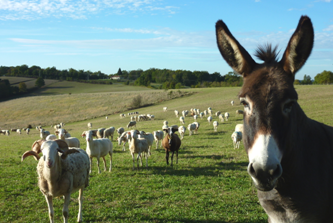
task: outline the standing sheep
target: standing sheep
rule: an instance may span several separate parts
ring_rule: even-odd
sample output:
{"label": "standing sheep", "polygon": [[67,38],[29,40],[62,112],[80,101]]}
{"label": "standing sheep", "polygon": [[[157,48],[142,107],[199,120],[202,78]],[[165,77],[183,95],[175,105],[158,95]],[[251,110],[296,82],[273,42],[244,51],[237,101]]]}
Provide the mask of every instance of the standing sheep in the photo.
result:
{"label": "standing sheep", "polygon": [[107,138],[111,137],[111,141],[113,141],[113,136],[115,131],[115,127],[108,127],[110,128],[106,128],[103,133],[103,138]]}
{"label": "standing sheep", "polygon": [[214,131],[217,132],[217,128],[219,124],[217,121],[214,121],[213,123]]}
{"label": "standing sheep", "polygon": [[232,99],[231,103],[232,107],[234,105],[234,101]]}
{"label": "standing sheep", "polygon": [[117,130],[117,133],[119,137],[124,131],[124,128],[123,127],[119,127]]}
{"label": "standing sheep", "polygon": [[192,135],[194,130],[196,129],[196,125],[192,123],[193,124],[189,124],[187,128],[189,132],[189,136],[191,136]]}
{"label": "standing sheep", "polygon": [[219,117],[220,122],[224,122],[224,119],[223,114],[220,114]]}
{"label": "standing sheep", "polygon": [[166,112],[167,111],[167,107],[163,107],[163,111]]}
{"label": "standing sheep", "polygon": [[89,122],[87,125],[88,128],[92,128],[92,123]]}
{"label": "standing sheep", "polygon": [[185,120],[184,116],[181,116],[179,119],[180,123],[183,125],[185,125]]}
{"label": "standing sheep", "polygon": [[83,135],[81,136],[86,137],[86,144],[87,142],[86,151],[90,160],[90,169],[89,173],[91,173],[92,169],[92,158],[95,157],[97,158],[98,173],[101,173],[99,165],[99,163],[100,158],[101,156],[104,162],[104,171],[106,171],[106,164],[105,157],[108,153],[110,157],[110,166],[109,170],[111,173],[112,167],[112,160],[113,146],[112,142],[108,139],[102,138],[97,139],[93,139],[92,131],[88,130],[89,131],[85,131]]}
{"label": "standing sheep", "polygon": [[[39,159],[39,155],[33,151],[28,151],[23,154],[22,161],[27,157],[31,155],[40,160],[37,165],[38,181],[38,186],[45,197],[48,205],[50,223],[54,222],[54,213],[52,201],[54,197],[64,196],[64,205],[62,210],[64,222],[67,222],[69,213],[68,207],[70,202],[70,195],[79,189],[79,195],[78,199],[79,203],[79,209],[77,221],[82,223],[82,211],[83,191],[89,184],[89,159],[87,154],[84,150],[77,148],[73,149],[69,149],[66,143],[61,140],[47,141],[42,144],[43,159]],[[61,157],[58,153],[62,153]]]}
{"label": "standing sheep", "polygon": [[233,141],[234,149],[239,148],[240,142],[242,139],[242,132],[235,131],[231,136],[231,137]]}
{"label": "standing sheep", "polygon": [[173,166],[173,158],[175,151],[176,153],[176,164],[178,164],[178,151],[181,145],[181,141],[176,133],[174,132],[178,131],[178,128],[174,128],[170,127],[166,129],[164,129],[162,130],[166,132],[166,135],[163,140],[162,143],[163,146],[166,152],[166,160],[167,166],[169,163],[169,153],[172,152],[171,159],[171,166]]}
{"label": "standing sheep", "polygon": [[129,131],[126,131],[124,132],[117,138],[118,144],[119,145],[121,145],[122,142],[124,142],[123,145],[123,151],[125,151],[125,146],[127,141],[128,143],[131,138],[131,134],[128,134]]}
{"label": "standing sheep", "polygon": [[134,127],[135,126],[136,128],[136,121],[130,121],[127,126],[127,128]]}
{"label": "standing sheep", "polygon": [[146,166],[148,169],[148,158],[149,146],[147,140],[144,138],[138,138],[138,131],[136,130],[131,130],[131,132],[130,133],[128,132],[127,134],[131,134],[132,136],[130,141],[129,142],[129,149],[131,153],[133,161],[133,171],[135,168],[135,161],[134,154],[137,153],[137,167],[139,170],[139,157],[141,161],[141,166],[143,165],[142,162],[142,158],[141,154],[143,153],[145,155],[146,159]]}
{"label": "standing sheep", "polygon": [[180,135],[181,139],[183,139],[186,131],[186,128],[183,126],[179,126],[178,131]]}
{"label": "standing sheep", "polygon": [[156,149],[158,149],[158,145],[159,141],[161,141],[161,145],[162,147],[162,142],[164,134],[162,130],[156,130],[158,131],[153,131],[154,138],[156,142]]}
{"label": "standing sheep", "polygon": [[174,111],[176,117],[178,118],[179,114],[179,111],[177,110]]}
{"label": "standing sheep", "polygon": [[211,124],[212,118],[212,116],[208,116],[207,120],[209,123],[210,124]]}
{"label": "standing sheep", "polygon": [[227,111],[225,114],[225,120],[228,121],[229,115],[229,113]]}

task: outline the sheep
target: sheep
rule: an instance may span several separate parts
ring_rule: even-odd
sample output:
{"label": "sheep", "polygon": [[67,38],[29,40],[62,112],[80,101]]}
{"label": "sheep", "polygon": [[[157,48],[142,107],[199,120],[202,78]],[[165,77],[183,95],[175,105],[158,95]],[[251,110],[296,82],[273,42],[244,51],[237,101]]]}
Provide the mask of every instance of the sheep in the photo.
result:
{"label": "sheep", "polygon": [[182,140],[184,137],[185,131],[186,133],[186,128],[183,126],[179,126],[178,131]]}
{"label": "sheep", "polygon": [[196,122],[197,118],[197,115],[193,115],[193,118]]}
{"label": "sheep", "polygon": [[166,112],[167,111],[167,107],[163,107],[163,111]]}
{"label": "sheep", "polygon": [[188,110],[183,110],[182,112],[182,116],[185,117],[188,115]]}
{"label": "sheep", "polygon": [[228,121],[229,115],[229,113],[227,111],[224,116],[225,116],[225,120]]}
{"label": "sheep", "polygon": [[108,116],[104,117],[107,119],[105,120],[108,120]]}
{"label": "sheep", "polygon": [[201,119],[203,118],[204,114],[204,112],[200,112],[199,115]]}
{"label": "sheep", "polygon": [[195,124],[196,125],[196,129],[195,127],[194,131],[196,134],[198,130],[200,126],[201,125],[197,122],[194,122],[191,124]]}
{"label": "sheep", "polygon": [[234,101],[232,99],[231,103],[232,107],[234,105]]}
{"label": "sheep", "polygon": [[231,135],[231,137],[233,141],[234,149],[239,148],[240,142],[242,139],[242,132],[236,131]]}
{"label": "sheep", "polygon": [[208,116],[207,120],[209,123],[210,124],[211,124],[212,118],[212,116]]}
{"label": "sheep", "polygon": [[192,123],[193,124],[189,124],[187,128],[189,132],[189,136],[191,136],[196,127],[196,125]]}
{"label": "sheep", "polygon": [[243,113],[243,110],[236,110],[236,115],[243,115],[244,111]]}
{"label": "sheep", "polygon": [[57,139],[56,135],[52,134],[48,135],[45,139],[47,140],[45,141],[56,140]]}
{"label": "sheep", "polygon": [[158,149],[158,145],[159,141],[161,141],[161,145],[162,147],[162,142],[164,134],[162,130],[156,130],[158,131],[153,131],[153,135],[156,142],[156,149]]}
{"label": "sheep", "polygon": [[179,111],[178,110],[174,110],[175,115],[178,119],[179,113]]}
{"label": "sheep", "polygon": [[110,127],[106,129],[105,129],[103,133],[103,138],[107,138],[111,137],[111,141],[113,141],[113,136],[115,131],[115,127]]}
{"label": "sheep", "polygon": [[200,109],[197,109],[196,112],[197,115],[201,114],[200,113]]}
{"label": "sheep", "polygon": [[154,120],[155,116],[154,115],[150,115],[148,116],[150,120]]}
{"label": "sheep", "polygon": [[50,132],[45,130],[42,128],[40,130],[40,138],[42,139],[46,139],[47,136],[50,135]]}
{"label": "sheep", "polygon": [[97,138],[103,138],[103,136],[105,128],[101,128],[97,129],[97,130],[96,134]]}
{"label": "sheep", "polygon": [[8,130],[0,130],[0,134],[2,134],[8,136],[10,135],[10,131]]}
{"label": "sheep", "polygon": [[104,162],[104,171],[106,171],[106,164],[105,157],[108,153],[110,157],[110,165],[109,172],[111,172],[112,168],[112,160],[113,146],[112,142],[108,139],[105,138],[93,139],[93,136],[92,131],[89,130],[84,132],[83,137],[86,137],[86,151],[89,157],[90,163],[90,168],[89,173],[93,172],[92,171],[92,158],[95,157],[97,158],[98,173],[101,173],[99,165],[100,156],[102,158]]}
{"label": "sheep", "polygon": [[178,128],[174,128],[170,127],[166,129],[164,129],[162,130],[166,132],[166,135],[163,140],[162,142],[162,146],[163,146],[166,152],[166,162],[168,166],[169,164],[169,153],[172,152],[171,159],[171,166],[173,166],[173,158],[175,151],[176,153],[176,164],[178,164],[178,151],[181,145],[181,141],[176,133],[174,132],[178,131]]}
{"label": "sheep", "polygon": [[38,126],[36,126],[36,130],[39,131],[40,131],[41,128],[42,130],[42,126],[40,125]]}
{"label": "sheep", "polygon": [[220,114],[219,117],[220,122],[224,122],[224,119],[223,114]]}
{"label": "sheep", "polygon": [[131,116],[130,121],[135,121],[136,120],[136,116]]}
{"label": "sheep", "polygon": [[217,117],[222,113],[219,111],[217,111],[215,114],[216,118]]}
{"label": "sheep", "polygon": [[145,131],[140,131],[138,137],[138,138],[142,138],[146,139],[149,147],[148,150],[148,154],[151,155],[151,150],[154,139],[154,135],[153,134],[148,132],[148,133],[143,132]]}
{"label": "sheep", "polygon": [[26,128],[25,130],[27,135],[28,134],[30,133],[30,128]]}
{"label": "sheep", "polygon": [[205,111],[203,112],[205,117],[206,117],[208,113],[207,114],[207,110],[203,110]]}
{"label": "sheep", "polygon": [[[68,207],[70,202],[70,195],[79,189],[79,195],[78,199],[79,203],[78,222],[82,222],[82,211],[83,191],[89,184],[89,159],[87,153],[83,150],[78,148],[70,149],[64,141],[60,140],[54,141],[47,141],[42,144],[43,159],[39,159],[39,155],[33,151],[28,151],[23,154],[22,161],[27,157],[31,155],[40,160],[37,165],[38,181],[38,186],[45,197],[48,205],[49,215],[50,222],[54,222],[54,213],[52,201],[54,197],[64,196],[65,200],[62,212],[64,221],[67,222],[69,213]],[[59,152],[63,155],[58,155]]]}
{"label": "sheep", "polygon": [[130,121],[127,126],[127,128],[134,127],[135,126],[136,128],[136,121]]}
{"label": "sheep", "polygon": [[137,133],[138,135],[138,131],[136,130],[131,130],[131,132],[126,133],[132,135],[131,140],[129,140],[129,149],[131,153],[133,161],[133,171],[135,168],[135,163],[134,154],[136,153],[138,154],[137,159],[137,169],[139,169],[139,157],[141,161],[141,166],[143,166],[142,161],[141,153],[143,153],[145,155],[146,159],[146,167],[148,167],[148,158],[149,146],[147,140],[144,138],[138,138]]}
{"label": "sheep", "polygon": [[235,131],[238,132],[242,132],[243,135],[243,124],[237,124],[235,127]]}
{"label": "sheep", "polygon": [[180,123],[184,125],[185,125],[185,119],[182,115],[179,119]]}
{"label": "sheep", "polygon": [[80,143],[79,139],[78,139],[74,137],[67,137],[66,139],[65,135],[67,134],[67,131],[64,129],[61,128],[56,131],[55,132],[57,136],[58,134],[58,138],[64,141],[68,144],[69,147],[73,147],[80,148]]}
{"label": "sheep", "polygon": [[17,129],[16,132],[19,134],[21,134],[21,129]]}
{"label": "sheep", "polygon": [[89,129],[92,128],[92,123],[89,122],[87,125],[87,126]]}
{"label": "sheep", "polygon": [[122,127],[120,127],[116,130],[119,137],[124,131],[124,128]]}
{"label": "sheep", "polygon": [[120,113],[120,118],[124,118],[125,116],[126,115],[122,113],[121,115]]}
{"label": "sheep", "polygon": [[219,124],[217,121],[214,121],[213,123],[214,131],[217,132],[217,128]]}
{"label": "sheep", "polygon": [[166,126],[168,125],[168,121],[165,120],[163,123],[163,125],[167,125]]}
{"label": "sheep", "polygon": [[13,132],[16,132],[17,130],[18,129],[13,129],[13,128],[9,131]]}
{"label": "sheep", "polygon": [[131,139],[131,135],[127,133],[129,132],[127,131],[125,132],[124,132],[117,138],[118,144],[119,145],[121,145],[122,142],[124,142],[123,147],[123,151],[125,151],[125,147],[126,143],[127,142]]}

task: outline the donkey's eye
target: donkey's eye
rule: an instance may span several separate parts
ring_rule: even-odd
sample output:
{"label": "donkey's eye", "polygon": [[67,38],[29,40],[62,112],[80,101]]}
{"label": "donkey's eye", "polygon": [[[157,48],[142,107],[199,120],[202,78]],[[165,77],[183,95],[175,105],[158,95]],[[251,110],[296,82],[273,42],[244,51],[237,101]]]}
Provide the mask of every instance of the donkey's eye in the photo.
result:
{"label": "donkey's eye", "polygon": [[243,108],[249,108],[249,103],[244,100],[241,100],[240,103],[241,104],[245,107]]}
{"label": "donkey's eye", "polygon": [[294,101],[290,101],[290,102],[285,103],[283,108],[283,112],[286,114],[290,113],[293,105],[294,103]]}

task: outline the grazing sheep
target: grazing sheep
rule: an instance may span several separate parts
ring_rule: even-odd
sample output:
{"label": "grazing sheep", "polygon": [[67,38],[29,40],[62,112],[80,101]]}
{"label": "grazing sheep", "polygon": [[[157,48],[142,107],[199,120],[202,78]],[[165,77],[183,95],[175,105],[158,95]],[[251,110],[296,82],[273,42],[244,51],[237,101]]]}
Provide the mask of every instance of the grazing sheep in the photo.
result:
{"label": "grazing sheep", "polygon": [[200,126],[201,125],[197,122],[194,122],[191,124],[195,124],[196,125],[196,129],[195,127],[194,131],[196,134],[198,130]]}
{"label": "grazing sheep", "polygon": [[163,107],[163,111],[166,112],[167,111],[167,107]]}
{"label": "grazing sheep", "polygon": [[158,131],[153,131],[154,138],[156,142],[156,149],[158,149],[158,145],[159,141],[161,141],[161,145],[162,147],[162,142],[164,135],[163,131],[161,130],[156,130]]}
{"label": "grazing sheep", "polygon": [[197,120],[197,115],[193,115],[193,118],[196,122]]}
{"label": "grazing sheep", "polygon": [[21,129],[17,129],[16,132],[19,134],[21,134]]}
{"label": "grazing sheep", "polygon": [[108,120],[108,116],[106,116],[106,120]]}
{"label": "grazing sheep", "polygon": [[92,131],[89,130],[84,132],[83,137],[86,137],[86,141],[87,145],[86,147],[86,151],[89,157],[90,163],[90,169],[89,173],[93,172],[92,171],[92,158],[95,157],[97,158],[98,173],[101,173],[99,165],[99,163],[100,158],[101,156],[104,162],[104,171],[106,171],[106,164],[105,157],[108,153],[110,157],[110,166],[109,170],[111,173],[112,167],[112,160],[113,146],[112,142],[108,139],[105,138],[93,139]]}
{"label": "grazing sheep", "polygon": [[185,125],[185,120],[184,116],[181,116],[179,119],[180,123],[183,125]]}
{"label": "grazing sheep", "polygon": [[207,114],[207,110],[203,110],[205,111],[203,112],[205,117],[206,117],[208,113]]}
{"label": "grazing sheep", "polygon": [[127,142],[131,139],[131,135],[127,133],[130,131],[125,131],[127,132],[123,132],[117,139],[118,143],[118,145],[121,145],[122,142],[124,142],[123,145],[123,151],[125,151],[125,147],[126,143]]}
{"label": "grazing sheep", "polygon": [[203,118],[204,114],[204,112],[200,112],[199,117],[200,115],[201,120]]}
{"label": "grazing sheep", "polygon": [[196,112],[197,115],[201,114],[200,113],[200,109],[197,109]]}
{"label": "grazing sheep", "polygon": [[127,128],[134,127],[135,126],[136,128],[136,121],[130,121],[127,126]]}
{"label": "grazing sheep", "polygon": [[97,138],[103,138],[103,136],[105,128],[101,128],[97,129],[97,130],[96,134]]}
{"label": "grazing sheep", "polygon": [[185,117],[188,115],[188,110],[183,110],[182,112],[182,116]]}
{"label": "grazing sheep", "polygon": [[145,131],[140,131],[138,137],[138,138],[142,138],[146,139],[149,147],[148,150],[148,154],[151,155],[151,150],[154,139],[154,135],[153,134],[148,132],[148,133],[143,132]]}
{"label": "grazing sheep", "polygon": [[45,130],[42,128],[40,130],[40,138],[42,139],[46,139],[47,136],[50,135],[50,132]]}
{"label": "grazing sheep", "polygon": [[162,146],[163,146],[166,152],[166,160],[167,166],[169,163],[169,153],[172,152],[171,159],[171,166],[173,166],[173,158],[175,151],[176,153],[176,164],[178,164],[178,151],[181,145],[181,141],[176,133],[174,132],[178,131],[178,128],[174,128],[170,127],[166,129],[164,129],[162,130],[166,132],[166,135],[163,140],[162,142]]}
{"label": "grazing sheep", "polygon": [[125,116],[126,115],[122,113],[121,115],[120,113],[120,118],[124,118]]}
{"label": "grazing sheep", "polygon": [[106,128],[103,133],[103,138],[107,138],[111,137],[111,141],[113,141],[113,136],[115,131],[115,127],[108,127],[110,128]]}
{"label": "grazing sheep", "polygon": [[116,130],[119,137],[124,131],[124,128],[122,127],[120,127]]}
{"label": "grazing sheep", "polygon": [[25,130],[27,135],[28,134],[30,133],[30,128],[26,128]]}
{"label": "grazing sheep", "polygon": [[243,135],[243,124],[237,124],[235,127],[235,132],[242,132]]}
{"label": "grazing sheep", "polygon": [[243,115],[244,111],[243,113],[243,110],[236,110],[236,115]]}
{"label": "grazing sheep", "polygon": [[[54,215],[52,199],[55,197],[64,196],[63,216],[64,222],[67,222],[69,213],[68,207],[70,202],[70,195],[79,189],[79,195],[78,199],[79,203],[78,222],[82,222],[82,211],[83,191],[89,184],[89,159],[87,154],[84,150],[77,148],[73,149],[69,149],[66,143],[61,140],[47,141],[42,144],[43,159],[39,159],[39,155],[33,151],[28,151],[23,154],[22,161],[27,157],[31,155],[40,160],[37,165],[38,181],[38,186],[45,197],[48,205],[49,215],[50,222],[54,222]],[[63,155],[58,155],[59,152]]]}
{"label": "grazing sheep", "polygon": [[143,153],[145,155],[146,159],[146,167],[148,167],[148,158],[149,146],[147,140],[144,138],[138,138],[138,131],[136,130],[131,130],[131,132],[126,133],[132,135],[131,140],[129,140],[129,149],[131,153],[133,161],[133,171],[135,168],[135,161],[134,154],[136,153],[138,154],[137,159],[137,169],[139,169],[139,159],[140,157],[141,165],[143,167],[141,154]]}
{"label": "grazing sheep", "polygon": [[168,121],[165,120],[163,123],[163,125],[167,125],[166,126],[168,125]]}
{"label": "grazing sheep", "polygon": [[239,148],[240,142],[242,139],[242,132],[235,131],[231,136],[231,137],[233,141],[234,149]]}
{"label": "grazing sheep", "polygon": [[211,124],[212,118],[212,116],[208,116],[207,120],[209,123],[210,124]]}
{"label": "grazing sheep", "polygon": [[196,128],[196,125],[192,123],[193,124],[189,124],[187,128],[189,132],[189,136],[191,136],[193,132]]}
{"label": "grazing sheep", "polygon": [[234,101],[232,99],[231,103],[232,107],[234,105]]}
{"label": "grazing sheep", "polygon": [[87,125],[88,128],[92,128],[92,123],[89,122]]}
{"label": "grazing sheep", "polygon": [[177,110],[174,111],[176,117],[178,118],[179,116],[179,111]]}
{"label": "grazing sheep", "polygon": [[220,114],[219,117],[220,122],[224,122],[224,119],[223,114]]}
{"label": "grazing sheep", "polygon": [[228,121],[229,115],[229,113],[227,111],[224,116],[225,116],[225,120]]}
{"label": "grazing sheep", "polygon": [[217,128],[219,124],[217,121],[214,121],[213,123],[214,131],[217,132]]}
{"label": "grazing sheep", "polygon": [[217,117],[222,113],[219,111],[217,111],[215,114],[216,118]]}
{"label": "grazing sheep", "polygon": [[183,126],[179,126],[178,131],[180,135],[181,139],[183,139],[186,131],[186,128]]}
{"label": "grazing sheep", "polygon": [[0,134],[2,134],[8,136],[10,135],[10,131],[8,130],[0,130]]}

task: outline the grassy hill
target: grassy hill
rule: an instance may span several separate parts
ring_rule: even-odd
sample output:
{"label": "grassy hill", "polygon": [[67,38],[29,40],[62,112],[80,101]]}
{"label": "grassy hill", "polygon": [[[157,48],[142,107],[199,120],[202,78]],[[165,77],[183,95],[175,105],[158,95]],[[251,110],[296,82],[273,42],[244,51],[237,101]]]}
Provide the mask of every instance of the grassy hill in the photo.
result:
{"label": "grassy hill", "polygon": [[[97,174],[96,159],[93,160],[93,168],[89,186],[84,193],[83,216],[85,222],[225,222],[249,223],[267,222],[267,217],[257,200],[256,191],[247,172],[248,159],[242,144],[240,150],[234,150],[230,136],[236,124],[242,122],[242,118],[235,115],[235,110],[243,108],[237,102],[237,94],[241,88],[209,88],[205,89],[196,89],[194,94],[173,99],[156,101],[155,105],[134,109],[142,114],[154,114],[156,118],[152,121],[145,121],[137,123],[137,129],[149,132],[160,129],[164,120],[168,120],[170,125],[180,124],[173,111],[194,108],[202,110],[212,107],[213,111],[229,112],[231,116],[229,121],[220,124],[216,133],[206,119],[199,119],[200,127],[198,134],[189,136],[187,131],[182,143],[178,163],[174,167],[166,166],[164,149],[153,146],[152,155],[148,160],[148,168],[143,167],[138,170],[132,170],[132,159],[127,147],[124,153],[114,140],[113,171]],[[30,121],[39,122],[46,109],[51,110],[50,106],[57,105],[61,112],[48,113],[49,119],[59,122],[68,117],[74,121],[76,113],[89,110],[90,119],[66,123],[64,128],[81,141],[81,148],[86,148],[85,138],[79,137],[87,127],[87,122],[92,122],[94,129],[101,127],[125,127],[130,118],[120,119],[118,114],[108,115],[108,121],[100,112],[109,112],[120,103],[125,101],[132,94],[143,94],[154,98],[158,94],[168,94],[164,91],[144,90],[136,92],[81,93],[32,97],[0,103],[0,112],[15,113],[15,115],[6,114],[7,119],[0,120],[1,125],[8,122],[14,123],[16,119],[23,124],[30,117]],[[19,159],[24,152],[30,149],[33,142],[39,138],[37,130],[32,130],[30,135],[13,133],[8,137],[0,135],[0,208],[0,222],[48,222],[47,204],[37,186],[36,161],[29,156],[22,164]],[[331,113],[333,106],[330,100],[333,95],[332,86],[296,86],[299,97],[299,103],[309,117],[333,126],[333,119]],[[69,211],[70,222],[75,222],[78,209],[77,193],[72,195]],[[61,214],[63,199],[54,199],[55,221],[62,222]],[[194,120],[188,116],[185,120],[186,126]],[[161,111],[164,106],[169,107],[167,112]],[[230,105],[231,100],[236,101],[235,106]],[[53,131],[47,125],[46,130]],[[107,157],[107,168],[109,165],[109,158]],[[27,109],[30,114],[26,116]],[[87,107],[93,102],[93,106]],[[21,110],[23,104],[25,109]]]}

